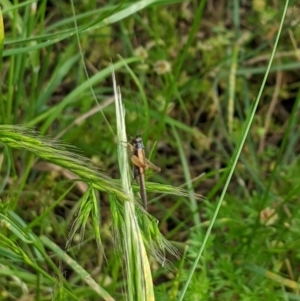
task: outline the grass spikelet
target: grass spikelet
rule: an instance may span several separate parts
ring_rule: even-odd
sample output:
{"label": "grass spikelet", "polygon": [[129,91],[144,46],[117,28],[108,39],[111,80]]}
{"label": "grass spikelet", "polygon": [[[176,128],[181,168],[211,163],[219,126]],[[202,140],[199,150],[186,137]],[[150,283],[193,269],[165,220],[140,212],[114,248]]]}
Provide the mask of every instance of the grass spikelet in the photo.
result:
{"label": "grass spikelet", "polygon": [[78,175],[80,179],[90,185],[94,188],[109,193],[114,193],[120,200],[129,199],[127,195],[123,192],[116,182],[106,175],[98,171],[93,167],[88,159],[74,152],[75,148],[57,142],[53,140],[38,137],[37,133],[31,130],[26,129],[19,126],[4,125],[0,125],[0,141],[15,149],[26,150],[30,152],[38,157],[47,161],[65,168],[73,172]]}
{"label": "grass spikelet", "polygon": [[[127,148],[119,142],[118,147],[118,156],[122,187],[124,191],[129,194],[131,198],[128,202],[124,202],[124,221],[125,225],[121,228],[115,227],[120,234],[116,235],[120,238],[125,260],[125,271],[127,282],[128,295],[131,296],[132,300],[154,300],[154,294],[150,267],[147,255],[138,221],[136,217],[133,191],[131,187],[131,181],[129,163]],[[117,127],[117,135],[118,141],[127,141],[125,122],[125,114],[121,99],[121,94],[119,89],[116,85],[114,74],[113,76],[115,100]]]}

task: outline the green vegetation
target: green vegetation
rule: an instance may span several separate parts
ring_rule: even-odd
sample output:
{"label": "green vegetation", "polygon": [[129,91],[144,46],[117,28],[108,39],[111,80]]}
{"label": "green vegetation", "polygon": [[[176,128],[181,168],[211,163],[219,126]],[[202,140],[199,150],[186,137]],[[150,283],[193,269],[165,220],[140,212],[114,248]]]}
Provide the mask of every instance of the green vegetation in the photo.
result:
{"label": "green vegetation", "polygon": [[[300,90],[299,61],[300,9],[297,1],[180,1],[172,0],[128,1],[13,1],[0,0],[2,11],[0,15],[1,96],[0,103],[1,180],[0,231],[0,300],[299,300],[300,200],[299,120]],[[160,173],[147,172],[148,214],[143,210],[138,194],[138,186],[132,179],[130,156],[126,141],[139,134],[143,137],[147,157],[161,169]]]}

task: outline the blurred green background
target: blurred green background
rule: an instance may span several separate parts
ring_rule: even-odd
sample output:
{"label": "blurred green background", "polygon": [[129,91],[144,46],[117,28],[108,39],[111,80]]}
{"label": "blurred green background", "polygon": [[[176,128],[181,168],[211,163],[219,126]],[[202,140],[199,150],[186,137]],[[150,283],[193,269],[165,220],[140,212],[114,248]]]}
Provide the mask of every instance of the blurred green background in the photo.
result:
{"label": "blurred green background", "polygon": [[[129,141],[138,134],[143,135],[147,156],[163,171],[147,175],[147,179],[158,183],[187,188],[190,196],[184,197],[149,193],[148,213],[158,220],[161,233],[176,246],[181,254],[179,259],[166,255],[170,263],[168,269],[150,259],[156,300],[177,300],[199,250],[224,186],[226,168],[231,166],[233,156],[245,131],[245,125],[261,86],[284,12],[285,1],[254,0],[250,1],[158,1],[12,1],[1,0],[5,36],[1,77],[1,125],[18,125],[35,130],[40,136],[61,141],[75,147],[74,152],[90,158],[94,166],[114,179],[119,179],[117,150],[116,126],[111,67],[112,62],[126,111],[126,128]],[[300,7],[297,0],[289,3],[276,54],[250,131],[220,211],[202,256],[183,300],[300,300],[298,282],[300,274],[299,156],[300,44]],[[0,282],[0,300],[111,300],[77,275],[82,272],[75,268],[75,262],[92,276],[96,283],[117,300],[126,300],[125,281],[120,253],[110,251],[114,248],[109,201],[105,193],[99,193],[100,227],[104,254],[97,249],[93,227],[87,222],[84,235],[75,236],[70,255],[74,261],[69,266],[59,260],[54,247],[50,253],[36,253],[29,242],[20,240],[17,234],[9,231],[13,218],[24,231],[30,228],[42,245],[53,244],[64,249],[73,222],[76,218],[77,203],[86,190],[84,184],[72,181],[75,177],[69,170],[39,159],[28,152],[7,147],[3,138],[1,148],[1,215]],[[194,192],[203,196],[202,200],[193,199]],[[65,295],[64,285],[73,295]],[[12,219],[6,224],[5,214]],[[81,248],[74,247],[83,239]]]}

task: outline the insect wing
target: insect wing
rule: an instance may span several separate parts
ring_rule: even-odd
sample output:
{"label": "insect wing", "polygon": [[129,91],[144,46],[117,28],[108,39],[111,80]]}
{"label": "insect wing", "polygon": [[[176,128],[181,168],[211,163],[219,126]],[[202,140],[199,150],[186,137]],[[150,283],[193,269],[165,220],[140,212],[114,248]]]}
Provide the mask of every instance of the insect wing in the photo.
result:
{"label": "insect wing", "polygon": [[140,168],[145,169],[147,168],[147,165],[144,164],[138,156],[134,155],[132,155],[131,158],[132,163],[136,166]]}

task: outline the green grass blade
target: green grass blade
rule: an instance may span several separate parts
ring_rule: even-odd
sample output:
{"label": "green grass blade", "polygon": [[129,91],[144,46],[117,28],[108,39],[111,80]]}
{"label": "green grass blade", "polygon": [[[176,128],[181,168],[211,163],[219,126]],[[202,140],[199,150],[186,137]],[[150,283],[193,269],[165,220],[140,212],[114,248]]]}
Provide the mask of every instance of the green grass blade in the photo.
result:
{"label": "green grass blade", "polygon": [[201,22],[204,9],[206,4],[206,0],[201,0],[201,1],[196,12],[195,13],[195,18],[188,36],[187,42],[184,45],[183,49],[180,54],[179,58],[176,64],[174,75],[175,82],[175,84],[178,79],[181,69],[186,58],[188,51],[190,47]]}
{"label": "green grass blade", "polygon": [[3,17],[1,7],[0,10],[0,71],[2,68],[2,59],[3,55],[4,41],[4,30]]}
{"label": "green grass blade", "polygon": [[32,241],[24,231],[15,223],[7,216],[1,213],[0,214],[0,220],[2,225],[3,225],[13,233],[20,239],[24,242],[28,243],[28,244],[32,243]]}
{"label": "green grass blade", "polygon": [[232,164],[229,166],[229,170],[228,175],[217,206],[214,214],[203,241],[201,247],[192,267],[187,280],[180,296],[178,300],[182,301],[184,297],[188,287],[191,282],[192,278],[206,245],[213,226],[215,222],[223,201],[228,187],[236,166],[248,134],[250,130],[251,125],[255,115],[256,110],[260,100],[266,81],[268,77],[273,60],[277,47],[286,14],[289,1],[287,0],[285,6],[282,16],[281,22],[278,31],[274,45],[270,58],[267,69],[265,74],[258,94],[251,112],[246,121],[246,126],[241,140],[239,144],[236,152],[233,156]]}
{"label": "green grass blade", "polygon": [[[131,186],[131,182],[128,153],[127,149],[122,143],[118,143],[118,156],[122,187],[131,197],[131,201],[127,202],[124,202],[124,217],[125,227],[119,228],[120,233],[119,235],[125,256],[125,262],[126,266],[125,271],[127,275],[127,296],[128,300],[154,300],[154,293],[150,267],[146,251],[142,237],[141,230],[137,221],[133,193]],[[117,135],[118,141],[127,141],[124,109],[122,103],[120,91],[116,85],[114,74],[113,75],[115,100],[117,127]]]}
{"label": "green grass blade", "polygon": [[181,159],[182,164],[186,182],[188,187],[188,194],[189,196],[191,213],[193,216],[194,225],[196,226],[200,224],[200,218],[198,210],[197,201],[196,202],[197,199],[193,188],[191,175],[189,169],[188,163],[183,149],[182,143],[176,130],[175,127],[172,127],[173,134],[175,138],[176,142],[178,146],[179,155]]}
{"label": "green grass blade", "polygon": [[51,240],[44,236],[43,235],[40,239],[46,247],[52,250],[58,257],[59,258],[70,266],[86,284],[90,286],[97,294],[105,300],[108,301],[114,301],[115,299],[111,297],[109,293],[96,283],[96,282],[86,270],[84,269],[62,249],[51,241]]}
{"label": "green grass blade", "polygon": [[[104,79],[109,76],[111,72],[109,66],[99,72],[93,76],[88,80],[77,87],[59,103],[59,105],[52,107],[44,113],[40,115],[28,123],[27,126],[33,126],[42,121],[46,119],[46,120],[41,131],[41,133],[47,132],[46,131],[52,123],[62,111],[65,107],[78,101],[80,98],[81,93],[88,89],[92,86],[100,82]],[[139,58],[129,58],[129,59],[116,63],[115,66],[116,70],[122,67],[125,63],[128,64],[135,62],[139,60]]]}

